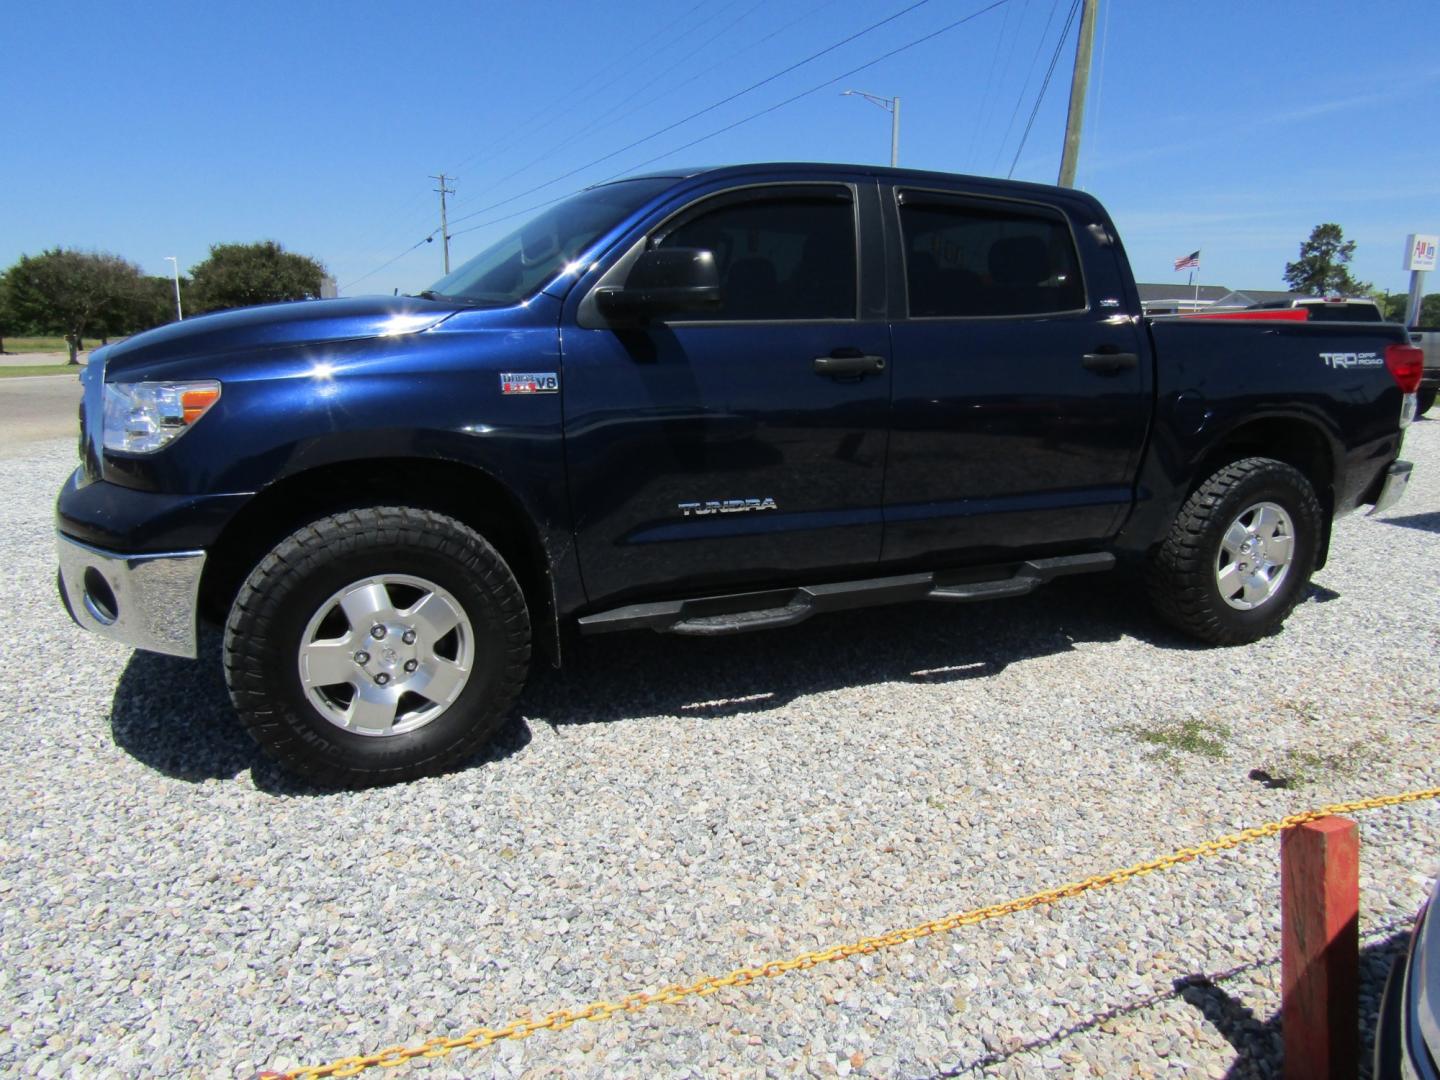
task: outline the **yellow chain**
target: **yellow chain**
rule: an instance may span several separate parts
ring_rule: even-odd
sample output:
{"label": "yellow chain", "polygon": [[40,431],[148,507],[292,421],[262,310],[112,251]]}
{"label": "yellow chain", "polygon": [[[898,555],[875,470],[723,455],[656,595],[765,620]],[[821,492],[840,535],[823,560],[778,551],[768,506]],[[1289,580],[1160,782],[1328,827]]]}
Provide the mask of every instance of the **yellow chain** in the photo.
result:
{"label": "yellow chain", "polygon": [[837,960],[862,955],[1055,902],[1221,852],[1325,817],[1439,798],[1440,787],[1335,804],[1305,812],[1179,850],[1165,856],[1008,901],[950,915],[855,942],[801,954],[790,959],[735,969],[726,975],[706,977],[689,984],[671,984],[653,992],[630,993],[616,1001],[598,1001],[577,1009],[559,1009],[537,1020],[522,1018],[498,1028],[478,1027],[456,1037],[437,1036],[415,1046],[393,1046],[371,1054],[341,1058],[324,1065],[304,1067],[293,1071],[261,1073],[268,1080],[317,1080],[324,1077],[350,1077],[374,1067],[394,1068],[416,1057],[440,1058],[462,1049],[482,1049],[507,1040],[522,1040],[541,1030],[564,1030],[579,1021],[602,1022],[619,1014],[638,1012],[659,1004],[675,1004],[687,998],[708,996],[725,987],[745,986],[761,978],[771,978]]}

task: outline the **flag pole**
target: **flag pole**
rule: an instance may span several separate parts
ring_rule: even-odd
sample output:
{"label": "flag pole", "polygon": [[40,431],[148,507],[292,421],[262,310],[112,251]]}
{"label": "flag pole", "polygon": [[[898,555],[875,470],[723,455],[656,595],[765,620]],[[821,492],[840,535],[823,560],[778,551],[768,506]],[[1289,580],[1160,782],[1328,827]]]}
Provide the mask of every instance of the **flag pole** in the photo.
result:
{"label": "flag pole", "polygon": [[1198,312],[1198,285],[1195,284],[1195,268],[1192,266],[1190,273],[1190,284],[1194,286],[1194,297],[1193,304],[1194,310]]}

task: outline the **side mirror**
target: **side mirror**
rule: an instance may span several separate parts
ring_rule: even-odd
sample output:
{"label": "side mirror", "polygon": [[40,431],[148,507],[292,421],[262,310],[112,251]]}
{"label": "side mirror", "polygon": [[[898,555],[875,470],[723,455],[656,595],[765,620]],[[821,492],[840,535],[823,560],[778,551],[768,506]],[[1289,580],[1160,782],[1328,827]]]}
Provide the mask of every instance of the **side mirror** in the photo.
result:
{"label": "side mirror", "polygon": [[608,287],[597,290],[595,296],[598,307],[609,319],[645,321],[650,316],[685,311],[701,311],[716,309],[721,301],[718,270],[713,252],[706,249],[658,248],[644,251],[633,265],[622,287]]}

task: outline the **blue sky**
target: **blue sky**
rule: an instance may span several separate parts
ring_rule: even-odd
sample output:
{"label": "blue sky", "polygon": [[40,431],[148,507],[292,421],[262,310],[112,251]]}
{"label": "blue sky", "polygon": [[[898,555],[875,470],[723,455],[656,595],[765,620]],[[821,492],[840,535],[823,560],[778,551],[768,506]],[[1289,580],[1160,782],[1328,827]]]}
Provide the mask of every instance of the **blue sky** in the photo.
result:
{"label": "blue sky", "polygon": [[[680,152],[675,148],[834,78],[987,7],[995,0],[930,0],[760,88],[590,168],[584,166],[908,7],[916,0],[609,0],[605,3],[317,2],[24,4],[11,0],[0,80],[0,267],[54,244],[116,252],[159,275],[169,254],[191,267],[214,242],[271,239],[324,261],[348,292],[418,291],[442,273],[438,240],[376,270],[438,226],[433,173],[458,175],[450,216],[457,262],[515,223],[490,220],[631,168],[757,160],[889,161],[889,118],[881,109],[839,93],[848,86],[902,99],[902,165],[1004,176],[1010,168],[1071,0],[1010,0],[901,53]],[[1279,289],[1283,267],[1315,224],[1334,220],[1358,243],[1355,274],[1383,288],[1406,289],[1400,256],[1407,231],[1440,232],[1440,2],[1268,2],[1236,4],[1103,0],[1078,183],[1110,207],[1142,281],[1181,281],[1172,260],[1201,248],[1202,282]],[[1015,169],[1017,179],[1055,181],[1074,43],[1073,28]]]}

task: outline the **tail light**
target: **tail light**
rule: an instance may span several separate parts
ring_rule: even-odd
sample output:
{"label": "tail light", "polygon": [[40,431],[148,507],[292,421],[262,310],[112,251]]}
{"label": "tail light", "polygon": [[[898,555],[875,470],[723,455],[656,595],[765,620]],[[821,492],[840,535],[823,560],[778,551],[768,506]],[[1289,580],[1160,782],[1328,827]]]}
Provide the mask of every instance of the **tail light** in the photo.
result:
{"label": "tail light", "polygon": [[1385,354],[1385,362],[1392,376],[1404,394],[1414,394],[1418,389],[1423,374],[1423,352],[1421,348],[1406,344],[1392,344],[1387,347]]}

